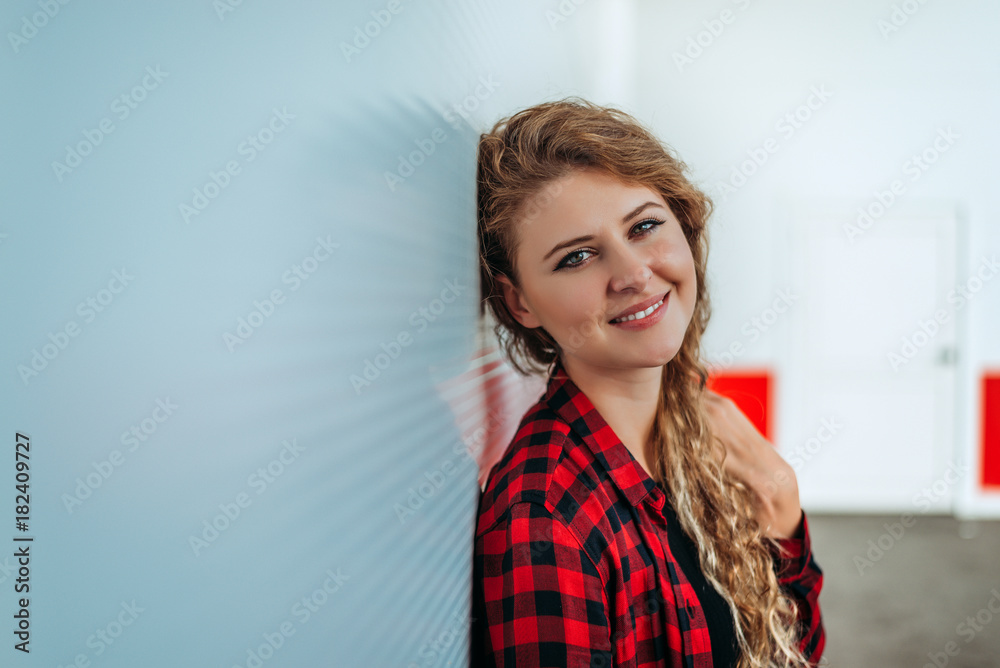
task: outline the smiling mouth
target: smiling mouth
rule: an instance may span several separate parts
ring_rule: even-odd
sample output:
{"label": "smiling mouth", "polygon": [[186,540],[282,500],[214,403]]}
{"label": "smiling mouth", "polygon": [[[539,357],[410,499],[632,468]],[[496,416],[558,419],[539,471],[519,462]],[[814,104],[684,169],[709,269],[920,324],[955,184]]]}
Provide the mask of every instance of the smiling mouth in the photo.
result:
{"label": "smiling mouth", "polygon": [[651,315],[663,305],[665,298],[664,298],[643,311],[620,318],[617,318],[610,321],[613,324],[626,322],[636,320],[641,320]]}

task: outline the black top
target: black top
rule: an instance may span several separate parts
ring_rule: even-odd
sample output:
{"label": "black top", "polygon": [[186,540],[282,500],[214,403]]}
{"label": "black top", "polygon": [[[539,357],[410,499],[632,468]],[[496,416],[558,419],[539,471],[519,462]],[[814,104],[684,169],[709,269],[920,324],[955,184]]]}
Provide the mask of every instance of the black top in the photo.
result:
{"label": "black top", "polygon": [[715,668],[736,668],[738,655],[733,619],[728,605],[718,592],[706,580],[700,566],[697,548],[692,539],[684,532],[668,497],[663,507],[663,512],[667,525],[667,536],[670,550],[684,574],[695,590],[704,612],[711,642],[713,664]]}

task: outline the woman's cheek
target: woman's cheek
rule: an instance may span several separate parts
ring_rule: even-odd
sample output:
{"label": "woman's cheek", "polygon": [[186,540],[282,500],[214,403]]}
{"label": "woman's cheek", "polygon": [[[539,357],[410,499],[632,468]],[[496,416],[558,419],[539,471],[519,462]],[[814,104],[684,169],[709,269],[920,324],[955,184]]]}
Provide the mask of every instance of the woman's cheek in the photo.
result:
{"label": "woman's cheek", "polygon": [[593,336],[597,331],[599,326],[596,319],[591,318],[580,322],[571,327],[567,339],[567,343],[570,350],[576,350],[585,345],[586,341]]}

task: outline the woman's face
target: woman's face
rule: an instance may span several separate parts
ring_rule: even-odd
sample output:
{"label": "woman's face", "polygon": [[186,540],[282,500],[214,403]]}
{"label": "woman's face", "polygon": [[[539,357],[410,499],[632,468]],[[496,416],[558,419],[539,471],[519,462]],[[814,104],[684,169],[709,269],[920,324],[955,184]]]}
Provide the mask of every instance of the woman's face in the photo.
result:
{"label": "woman's face", "polygon": [[[662,197],[655,191],[644,186],[624,184],[602,170],[581,167],[556,181],[523,206],[517,221],[520,240],[514,257],[521,284],[517,289],[504,277],[500,277],[509,311],[527,328],[543,327],[559,344],[565,367],[600,373],[633,368],[663,366],[677,354],[694,310],[697,288],[694,260],[680,224]],[[618,317],[638,310],[646,317],[623,323]]]}

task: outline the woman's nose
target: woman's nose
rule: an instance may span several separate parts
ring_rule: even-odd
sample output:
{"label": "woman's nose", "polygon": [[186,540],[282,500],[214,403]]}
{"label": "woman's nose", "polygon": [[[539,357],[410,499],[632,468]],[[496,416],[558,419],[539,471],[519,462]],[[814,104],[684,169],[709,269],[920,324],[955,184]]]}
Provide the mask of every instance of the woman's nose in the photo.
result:
{"label": "woman's nose", "polygon": [[638,253],[627,250],[620,253],[613,264],[611,287],[616,292],[632,289],[638,292],[642,292],[652,275],[652,271],[644,257]]}

